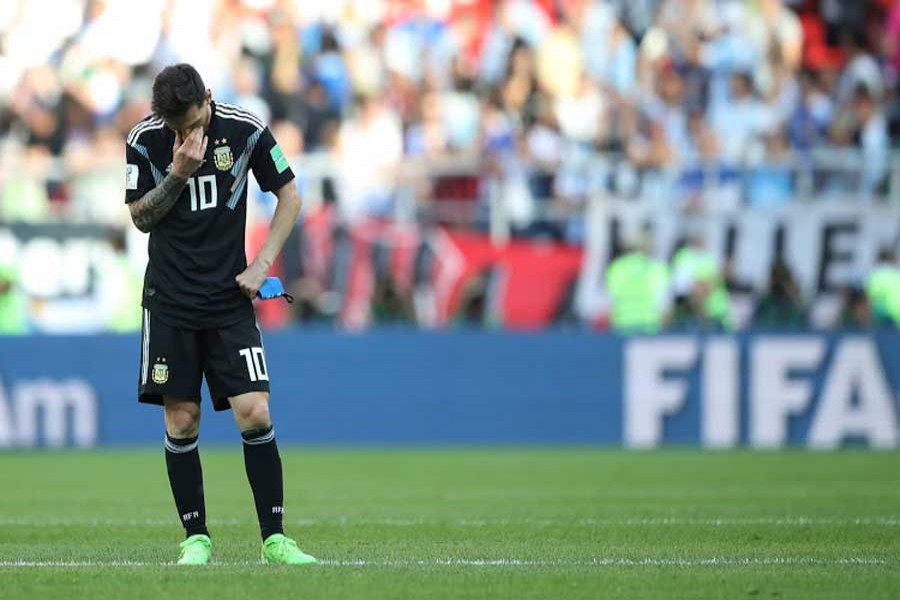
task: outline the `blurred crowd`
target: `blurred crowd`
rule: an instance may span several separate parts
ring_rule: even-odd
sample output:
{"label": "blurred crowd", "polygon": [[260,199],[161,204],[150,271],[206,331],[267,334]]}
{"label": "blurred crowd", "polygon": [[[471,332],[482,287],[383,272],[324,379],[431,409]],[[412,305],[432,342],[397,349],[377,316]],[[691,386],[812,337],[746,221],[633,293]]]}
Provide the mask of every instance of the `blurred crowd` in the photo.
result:
{"label": "blurred crowd", "polygon": [[[0,5],[0,222],[66,222],[129,227],[127,212],[122,207],[124,135],[149,109],[150,86],[160,67],[183,60],[197,66],[215,99],[241,104],[267,121],[287,154],[295,157],[301,186],[321,185],[311,196],[333,204],[343,224],[397,215],[400,203],[421,219],[448,220],[436,209],[444,197],[469,196],[479,206],[489,195],[516,235],[582,242],[584,202],[596,190],[643,197],[662,196],[688,209],[777,205],[801,194],[880,202],[898,193],[892,152],[900,125],[900,0],[141,0],[4,0]],[[272,209],[260,193],[251,198],[250,222],[265,222]],[[325,175],[313,182],[305,166],[312,156],[321,157]]]}
{"label": "blurred crowd", "polygon": [[289,153],[325,152],[334,159],[336,199],[346,221],[392,211],[401,164],[413,160],[474,159],[484,177],[497,176],[507,213],[521,229],[532,225],[550,201],[557,215],[577,207],[591,185],[570,168],[597,151],[618,153],[627,160],[616,181],[627,189],[629,177],[653,170],[672,173],[686,203],[713,178],[723,203],[729,181],[740,180],[740,197],[754,203],[783,202],[796,192],[797,168],[809,167],[817,149],[856,149],[857,168],[849,172],[847,158],[832,159],[834,174],[825,185],[870,198],[888,189],[891,141],[900,121],[896,82],[900,65],[900,0],[256,0],[54,0],[50,3],[7,0],[0,7],[0,219],[35,221],[59,216],[72,221],[123,223],[124,215],[109,206],[119,187],[122,135],[149,111],[149,91],[154,73],[167,64],[187,60],[199,69],[216,98],[241,104],[267,120]]}
{"label": "blurred crowd", "polygon": [[[817,327],[813,304],[805,294],[790,264],[782,258],[776,258],[770,266],[766,287],[754,295],[750,313],[737,318],[739,311],[734,308],[735,296],[747,296],[728,265],[722,265],[707,247],[703,236],[687,235],[668,261],[659,260],[651,253],[649,236],[638,236],[626,243],[606,271],[606,290],[609,297],[609,324],[614,330],[626,333],[657,333],[664,330],[730,331],[747,326],[781,331]],[[879,251],[874,266],[864,279],[841,289],[827,324],[829,328],[856,331],[871,331],[879,329],[896,329],[900,324],[900,271],[895,250],[886,246]]]}

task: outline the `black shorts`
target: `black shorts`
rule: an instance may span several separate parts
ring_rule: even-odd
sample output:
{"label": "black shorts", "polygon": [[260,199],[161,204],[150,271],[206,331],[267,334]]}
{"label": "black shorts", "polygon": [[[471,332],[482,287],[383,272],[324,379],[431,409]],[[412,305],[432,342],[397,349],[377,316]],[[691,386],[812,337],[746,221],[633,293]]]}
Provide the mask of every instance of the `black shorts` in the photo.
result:
{"label": "black shorts", "polygon": [[139,385],[139,402],[162,405],[164,396],[200,401],[201,382],[204,376],[216,411],[230,409],[229,397],[255,391],[269,391],[269,380],[261,334],[254,316],[223,328],[196,330],[184,329],[168,325],[144,308]]}

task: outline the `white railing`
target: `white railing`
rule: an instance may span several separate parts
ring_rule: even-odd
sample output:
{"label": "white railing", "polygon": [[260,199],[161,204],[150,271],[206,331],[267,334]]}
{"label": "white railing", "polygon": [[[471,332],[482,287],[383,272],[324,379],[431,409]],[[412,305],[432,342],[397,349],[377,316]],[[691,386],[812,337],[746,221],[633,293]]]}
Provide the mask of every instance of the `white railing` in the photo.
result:
{"label": "white railing", "polygon": [[[584,209],[590,200],[642,198],[665,202],[689,202],[701,197],[705,202],[714,203],[717,211],[736,209],[750,201],[755,178],[770,176],[778,177],[784,202],[814,202],[825,199],[864,203],[889,203],[900,208],[900,153],[895,153],[889,158],[887,173],[875,189],[867,190],[863,178],[867,166],[860,151],[824,149],[805,154],[795,153],[782,157],[776,162],[764,162],[750,167],[726,168],[716,165],[675,166],[662,169],[638,169],[621,154],[610,153],[586,154],[567,159],[554,168],[520,163],[514,176],[529,178],[552,174],[573,181],[578,190],[573,201]],[[504,176],[490,173],[484,161],[476,156],[458,156],[432,160],[408,160],[398,170],[394,217],[399,221],[440,222],[479,226],[490,231],[495,241],[502,242],[510,237],[513,219],[503,192]],[[329,177],[335,182],[341,175],[328,155],[308,153],[295,162],[308,180],[307,201],[316,206],[323,201],[323,182]],[[470,198],[446,198],[435,192],[434,183],[454,177],[478,180]],[[544,197],[531,197],[534,219],[555,223],[571,218],[573,211],[562,209]],[[430,186],[426,202],[419,194]]]}
{"label": "white railing", "polygon": [[[717,165],[675,166],[659,169],[639,169],[619,153],[579,154],[566,158],[553,167],[516,163],[513,174],[491,172],[484,157],[476,155],[452,156],[435,160],[408,159],[402,162],[396,173],[393,217],[400,222],[449,223],[488,229],[499,243],[508,238],[513,224],[512,212],[503,191],[511,178],[519,178],[527,186],[530,179],[553,174],[578,188],[571,199],[577,210],[584,209],[590,199],[617,198],[641,198],[664,202],[681,202],[688,196],[716,203],[719,210],[745,203],[755,177],[767,172],[775,173],[791,202],[814,202],[824,198],[842,198],[849,202],[886,202],[900,206],[900,153],[892,154],[887,163],[887,174],[876,189],[865,190],[866,161],[860,151],[827,149],[781,157],[779,161],[726,170]],[[35,183],[43,179],[64,182],[71,190],[79,190],[80,182],[91,180],[91,189],[104,191],[104,197],[88,200],[99,208],[83,211],[82,198],[68,204],[57,203],[40,220],[54,222],[93,222],[100,219],[105,225],[127,225],[127,220],[108,219],[110,203],[118,200],[105,197],[121,183],[117,164],[104,165],[88,172],[67,175],[61,163],[55,162],[39,172],[27,174]],[[304,180],[305,202],[314,208],[326,201],[325,182],[330,179],[336,190],[340,188],[341,169],[327,153],[307,153],[291,161]],[[547,198],[531,196],[532,214],[535,219],[556,223],[572,217],[572,210],[561,210]],[[442,183],[454,178],[469,182],[464,198],[441,195]],[[5,186],[11,179],[0,166],[0,198],[6,196]]]}

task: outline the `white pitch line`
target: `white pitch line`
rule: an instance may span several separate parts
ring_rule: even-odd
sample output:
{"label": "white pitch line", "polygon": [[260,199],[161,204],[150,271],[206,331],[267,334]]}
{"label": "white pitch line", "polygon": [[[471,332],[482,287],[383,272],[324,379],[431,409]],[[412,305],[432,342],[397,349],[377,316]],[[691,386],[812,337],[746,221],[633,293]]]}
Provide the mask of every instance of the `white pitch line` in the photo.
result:
{"label": "white pitch line", "polygon": [[[801,517],[698,518],[664,517],[652,518],[622,518],[618,519],[592,518],[567,519],[563,518],[468,518],[446,519],[387,518],[380,519],[343,517],[317,519],[313,518],[288,519],[285,523],[298,526],[377,526],[400,527],[437,526],[480,527],[489,526],[524,526],[596,527],[695,526],[724,527],[735,526],[879,526],[900,527],[900,517],[863,517],[849,518]],[[177,525],[177,519],[57,518],[44,519],[16,517],[0,518],[0,527],[20,526],[27,527],[122,526],[153,526],[165,527]],[[244,519],[209,519],[208,524],[212,526],[249,526],[257,523]]]}
{"label": "white pitch line", "polygon": [[809,557],[757,558],[734,558],[684,559],[646,558],[633,559],[627,558],[598,558],[587,560],[540,560],[518,559],[443,559],[408,561],[367,561],[363,560],[337,561],[324,561],[319,564],[326,566],[483,566],[493,567],[516,566],[684,566],[688,567],[699,566],[741,566],[774,565],[880,565],[887,564],[884,560],[858,557],[834,559],[820,559]]}
{"label": "white pitch line", "polygon": [[[878,566],[890,564],[883,559],[860,557],[825,559],[810,557],[776,557],[766,558],[744,557],[731,558],[717,557],[703,559],[649,558],[598,558],[582,560],[540,560],[504,558],[496,559],[441,559],[419,560],[322,560],[316,566],[327,567],[562,567],[720,567],[789,566]],[[141,561],[23,561],[0,561],[0,568],[114,568],[175,567],[175,563],[161,563]],[[211,567],[260,566],[259,561],[239,561],[235,562],[212,562]]]}

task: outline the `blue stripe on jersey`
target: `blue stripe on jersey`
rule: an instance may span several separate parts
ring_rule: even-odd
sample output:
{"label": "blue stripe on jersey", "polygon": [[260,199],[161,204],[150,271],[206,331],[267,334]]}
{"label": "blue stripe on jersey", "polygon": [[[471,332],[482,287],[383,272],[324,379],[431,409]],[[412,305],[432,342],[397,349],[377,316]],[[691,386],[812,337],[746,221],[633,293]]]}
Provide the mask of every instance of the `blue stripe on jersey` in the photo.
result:
{"label": "blue stripe on jersey", "polygon": [[232,195],[227,204],[228,208],[234,211],[240,198],[243,193],[247,183],[247,179],[246,174],[240,181],[238,186],[234,191]]}
{"label": "blue stripe on jersey", "polygon": [[164,179],[164,176],[150,160],[148,151],[146,147],[142,145],[138,144],[133,144],[132,147],[136,149],[148,162],[151,168],[151,172],[154,178],[156,185],[160,185]]}
{"label": "blue stripe on jersey", "polygon": [[244,151],[236,162],[231,171],[231,175],[236,178],[231,188],[232,194],[227,203],[228,209],[235,210],[236,206],[246,187],[247,179],[249,171],[249,161],[261,135],[263,130],[256,131],[249,137]]}

